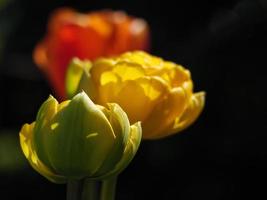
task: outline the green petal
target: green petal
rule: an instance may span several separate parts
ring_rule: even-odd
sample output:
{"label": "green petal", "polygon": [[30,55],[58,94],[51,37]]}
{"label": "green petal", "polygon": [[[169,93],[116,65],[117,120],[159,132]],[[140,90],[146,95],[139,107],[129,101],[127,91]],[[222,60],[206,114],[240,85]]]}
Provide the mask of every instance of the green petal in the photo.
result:
{"label": "green petal", "polygon": [[50,168],[51,168],[55,169],[52,167],[46,147],[46,138],[45,136],[50,134],[51,130],[50,127],[51,121],[56,114],[57,112],[57,108],[58,104],[57,100],[50,95],[48,99],[43,103],[38,112],[36,120],[36,123],[34,127],[33,142],[33,146],[38,156],[44,164]]}
{"label": "green petal", "polygon": [[126,114],[121,108],[118,104],[113,103],[109,103],[111,104],[108,104],[109,109],[105,108],[106,107],[99,106],[109,121],[113,129],[116,136],[113,148],[112,149],[107,156],[106,160],[104,161],[102,166],[98,171],[98,173],[94,176],[100,176],[108,172],[113,169],[122,157],[124,152],[124,149],[127,144],[130,133],[130,124]]}
{"label": "green petal", "polygon": [[142,131],[141,124],[139,121],[131,126],[130,135],[122,157],[115,167],[111,172],[100,178],[103,179],[109,178],[109,177],[117,175],[123,171],[128,165],[134,157],[139,147],[141,141],[142,135]]}
{"label": "green petal", "polygon": [[110,116],[109,120],[112,125],[114,132],[117,138],[118,137],[123,138],[123,145],[125,146],[127,143],[130,131],[130,123],[126,113],[123,110],[118,104],[114,103],[108,103],[108,105],[110,112]]}
{"label": "green petal", "polygon": [[[90,78],[88,76],[88,72],[90,69],[92,65],[93,64],[89,61],[82,61],[77,58],[74,58],[70,63],[67,70],[66,75],[65,86],[66,84],[66,93],[69,98],[71,98],[76,95],[79,89],[79,85],[82,79],[84,79],[84,75],[86,78]],[[84,80],[83,81],[84,83]]]}

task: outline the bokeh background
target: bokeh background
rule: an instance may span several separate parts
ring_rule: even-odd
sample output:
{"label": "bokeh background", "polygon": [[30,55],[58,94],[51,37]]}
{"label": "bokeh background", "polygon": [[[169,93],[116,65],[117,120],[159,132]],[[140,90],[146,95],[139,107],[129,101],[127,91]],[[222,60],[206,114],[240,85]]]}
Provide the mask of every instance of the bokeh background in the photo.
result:
{"label": "bokeh background", "polygon": [[146,19],[150,26],[152,35],[151,42],[151,53],[181,64],[190,69],[195,83],[195,91],[205,90],[207,94],[206,108],[196,123],[182,133],[162,140],[143,142],[135,158],[128,168],[120,175],[117,191],[117,200],[167,199],[190,200],[200,199],[213,200],[236,200],[245,198],[256,199],[266,199],[267,159],[267,97],[266,93],[267,41],[267,0],[215,0],[211,1],[175,0],[154,1],[136,0],[93,0],[89,1],[81,0],[57,0],[49,1],[23,0],[0,0],[0,199],[6,200],[21,199],[65,199],[65,185],[58,185],[50,183],[31,168],[23,156],[19,146],[18,133],[22,123],[33,121],[40,105],[52,92],[46,79],[33,63],[32,56],[33,48],[45,33],[47,20],[50,12],[58,7],[69,6],[82,11],[88,11],[106,8],[117,10],[125,10],[128,14]]}

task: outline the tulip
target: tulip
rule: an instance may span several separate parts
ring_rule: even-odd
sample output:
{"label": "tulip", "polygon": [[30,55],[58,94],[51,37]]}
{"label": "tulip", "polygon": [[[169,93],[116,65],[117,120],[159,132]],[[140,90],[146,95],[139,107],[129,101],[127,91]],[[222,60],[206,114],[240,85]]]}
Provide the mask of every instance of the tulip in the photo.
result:
{"label": "tulip", "polygon": [[67,8],[61,8],[53,13],[49,22],[46,36],[44,38],[36,47],[33,54],[34,60],[37,65],[47,76],[53,87],[56,94],[60,99],[64,100],[66,96],[64,88],[66,68],[72,58],[77,57],[81,59],[88,59],[93,60],[102,56],[110,56],[117,55],[124,52],[132,50],[148,50],[149,42],[149,29],[147,23],[141,19],[132,17],[121,11],[109,11],[107,10],[94,12],[83,14]]}
{"label": "tulip", "polygon": [[33,168],[42,175],[53,182],[58,183],[65,183],[70,180],[80,180],[85,178],[95,180],[101,180],[109,177],[118,175],[129,163],[134,156],[140,144],[141,132],[140,121],[130,126],[127,116],[120,106],[114,103],[107,104],[107,107],[95,105],[83,91],[75,96],[71,100],[65,101],[59,104],[56,99],[51,96],[42,104],[37,115],[36,121],[30,124],[25,124],[20,131],[20,142],[24,154]]}
{"label": "tulip", "polygon": [[143,139],[155,139],[165,137],[183,130],[193,123],[197,118],[203,109],[205,100],[205,92],[193,93],[193,83],[189,71],[180,65],[164,60],[141,51],[134,51],[125,53],[119,56],[111,58],[101,58],[93,62],[74,59],[70,65],[67,73],[66,84],[67,94],[71,97],[81,90],[85,91],[96,104],[105,105],[109,102],[114,102],[119,104],[127,114],[131,123],[134,123],[138,121],[142,121]]}

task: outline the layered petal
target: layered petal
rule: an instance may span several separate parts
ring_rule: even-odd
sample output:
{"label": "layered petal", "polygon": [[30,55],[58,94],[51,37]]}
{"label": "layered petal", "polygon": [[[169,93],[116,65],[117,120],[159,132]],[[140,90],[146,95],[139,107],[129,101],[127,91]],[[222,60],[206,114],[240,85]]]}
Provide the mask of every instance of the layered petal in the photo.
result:
{"label": "layered petal", "polygon": [[181,117],[177,117],[171,125],[162,133],[154,138],[152,139],[157,139],[163,137],[165,137],[172,134],[177,133],[187,128],[188,127],[198,118],[202,111],[204,107],[205,103],[205,92],[198,92],[193,95],[190,102],[188,106]]}
{"label": "layered petal", "polygon": [[[155,77],[145,77],[139,78],[135,80],[130,80],[122,81],[119,77],[115,75],[117,78],[115,82],[115,78],[109,82],[106,82],[98,88],[99,96],[97,103],[105,105],[108,102],[115,102],[119,104],[127,114],[131,122],[134,123],[138,121],[142,121],[146,119],[154,107],[160,100],[163,96],[167,90],[167,86],[162,80]],[[142,110],[142,112],[137,112],[138,110]]]}
{"label": "layered petal", "polygon": [[112,170],[121,159],[123,155],[125,146],[127,145],[129,139],[130,133],[130,124],[126,114],[121,108],[118,104],[110,103],[109,105],[108,103],[108,108],[102,107],[104,106],[99,106],[100,108],[106,116],[110,123],[113,128],[116,138],[115,136],[114,144],[112,149],[109,153],[102,165],[102,166],[94,176],[96,177],[100,177],[104,176]]}
{"label": "layered petal", "polygon": [[148,118],[143,123],[143,130],[146,134],[143,137],[146,139],[152,139],[156,137],[160,134],[174,121],[176,117],[180,117],[183,113],[186,107],[186,94],[184,89],[180,87],[181,88],[176,88],[172,89],[167,94],[162,100],[159,104],[156,105]]}
{"label": "layered petal", "polygon": [[62,176],[56,174],[50,169],[46,166],[40,161],[32,144],[32,140],[35,123],[34,121],[33,123],[29,124],[25,124],[22,128],[19,134],[20,140],[20,144],[23,152],[25,156],[28,160],[31,166],[39,173],[45,177],[49,180],[55,183],[63,183],[67,182],[66,178]]}
{"label": "layered petal", "polygon": [[[48,99],[43,103],[39,110],[36,118],[36,122],[37,122],[34,127],[34,132],[39,134],[34,134],[32,140],[33,138],[33,145],[36,150],[36,152],[41,159],[43,163],[47,166],[51,167],[51,163],[47,153],[47,151],[44,145],[44,142],[45,144],[47,139],[46,135],[51,133],[53,127],[50,125],[52,125],[51,121],[56,114],[58,109],[58,104],[57,100],[50,95]],[[37,142],[34,140],[42,141],[42,143],[36,145]]]}
{"label": "layered petal", "polygon": [[127,167],[134,157],[139,147],[142,137],[142,131],[141,124],[142,123],[138,122],[132,125],[131,124],[129,138],[127,141],[127,145],[126,145],[124,150],[123,155],[120,160],[116,165],[113,170],[109,172],[109,173],[102,177],[102,179],[106,179],[120,173]]}

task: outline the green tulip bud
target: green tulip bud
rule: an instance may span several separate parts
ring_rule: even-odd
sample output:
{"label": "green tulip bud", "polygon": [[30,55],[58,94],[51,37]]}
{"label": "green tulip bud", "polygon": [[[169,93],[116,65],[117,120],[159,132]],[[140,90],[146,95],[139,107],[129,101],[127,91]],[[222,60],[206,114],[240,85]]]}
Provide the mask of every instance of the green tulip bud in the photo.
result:
{"label": "green tulip bud", "polygon": [[141,138],[141,129],[140,122],[130,125],[127,116],[120,106],[114,103],[107,104],[107,108],[94,104],[84,91],[74,96],[72,100],[65,101],[59,104],[56,99],[51,96],[44,102],[39,110],[36,121],[31,124],[25,124],[20,131],[20,140],[22,149],[31,166],[41,174],[50,180],[57,183],[64,183],[68,180],[77,180],[85,178],[100,180],[119,173],[128,165],[134,156],[139,146]]}

